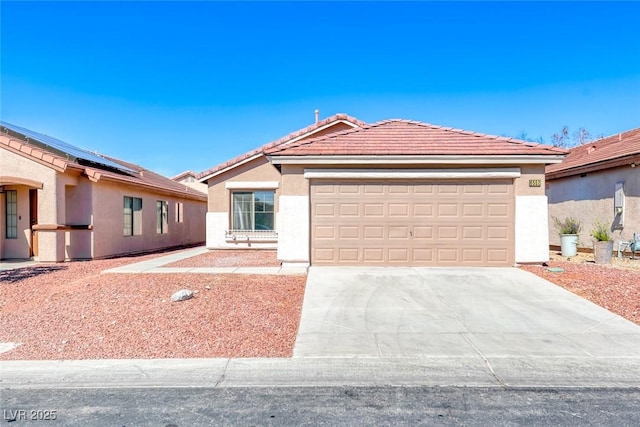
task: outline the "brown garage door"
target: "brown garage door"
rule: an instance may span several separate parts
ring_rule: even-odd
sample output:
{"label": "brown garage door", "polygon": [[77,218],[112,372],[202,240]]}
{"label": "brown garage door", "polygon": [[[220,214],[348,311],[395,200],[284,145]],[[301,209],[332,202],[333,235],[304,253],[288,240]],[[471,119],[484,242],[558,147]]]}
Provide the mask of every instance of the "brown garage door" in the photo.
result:
{"label": "brown garage door", "polygon": [[414,182],[384,181],[345,181],[311,180],[311,192],[312,264],[316,265],[443,266],[510,266],[514,264],[514,201],[512,180]]}

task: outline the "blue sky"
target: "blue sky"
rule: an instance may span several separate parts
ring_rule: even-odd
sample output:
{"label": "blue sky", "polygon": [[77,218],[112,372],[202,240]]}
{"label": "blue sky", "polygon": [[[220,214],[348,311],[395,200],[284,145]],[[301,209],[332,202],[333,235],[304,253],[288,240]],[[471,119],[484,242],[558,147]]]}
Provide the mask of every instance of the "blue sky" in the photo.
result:
{"label": "blue sky", "polygon": [[312,123],[317,108],[322,118],[341,112],[369,122],[392,118],[404,118],[499,135],[541,137],[546,141],[565,124],[572,130],[585,126],[593,135],[609,135],[640,126],[640,3],[636,2],[493,2],[263,2],[18,2],[0,1],[1,34],[0,49],[0,119],[62,139],[75,145],[131,161],[170,177],[188,169],[198,172]]}

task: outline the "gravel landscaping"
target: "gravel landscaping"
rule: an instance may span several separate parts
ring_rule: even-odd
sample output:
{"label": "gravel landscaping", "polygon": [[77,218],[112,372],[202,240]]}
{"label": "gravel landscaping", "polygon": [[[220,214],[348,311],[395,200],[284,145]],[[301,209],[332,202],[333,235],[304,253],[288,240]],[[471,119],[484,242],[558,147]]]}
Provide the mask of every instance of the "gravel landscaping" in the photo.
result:
{"label": "gravel landscaping", "polygon": [[[304,292],[306,276],[219,275],[203,274],[99,274],[103,270],[168,254],[161,253],[115,259],[40,265],[14,270],[0,271],[0,343],[21,343],[17,348],[0,354],[0,360],[141,358],[278,357],[290,357],[297,332]],[[548,266],[532,265],[521,267],[640,325],[640,260],[614,259],[612,265],[595,265],[592,254],[582,254],[567,260],[553,251]],[[213,251],[167,265],[185,267],[257,266],[279,266],[274,251]],[[195,291],[194,298],[179,302],[171,302],[171,295],[182,288]],[[551,267],[562,268],[561,272],[548,271]]]}
{"label": "gravel landscaping", "polygon": [[211,267],[236,267],[240,266],[253,267],[278,267],[282,264],[277,260],[277,255],[275,250],[254,250],[235,249],[231,250],[210,250],[203,254],[178,261],[165,265],[165,267],[183,267],[188,268]]}
{"label": "gravel landscaping", "polygon": [[[0,342],[21,343],[16,349],[0,354],[0,360],[144,358],[273,357],[291,357],[299,321],[306,276],[215,275],[207,274],[99,274],[103,270],[164,255],[165,253],[145,256],[36,266],[15,270],[0,271]],[[182,288],[196,291],[194,298],[180,302],[171,302],[171,295]]]}

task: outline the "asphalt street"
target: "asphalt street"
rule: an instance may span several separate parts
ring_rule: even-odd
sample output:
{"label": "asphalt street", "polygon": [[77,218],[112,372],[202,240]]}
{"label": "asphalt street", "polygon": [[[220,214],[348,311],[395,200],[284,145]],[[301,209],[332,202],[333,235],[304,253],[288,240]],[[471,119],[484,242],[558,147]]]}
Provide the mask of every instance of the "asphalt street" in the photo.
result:
{"label": "asphalt street", "polygon": [[2,390],[2,425],[27,426],[218,426],[341,426],[380,426],[453,425],[476,426],[499,425],[554,426],[640,426],[640,389],[590,388],[514,388],[490,387],[279,387],[235,388],[142,388],[6,389]]}

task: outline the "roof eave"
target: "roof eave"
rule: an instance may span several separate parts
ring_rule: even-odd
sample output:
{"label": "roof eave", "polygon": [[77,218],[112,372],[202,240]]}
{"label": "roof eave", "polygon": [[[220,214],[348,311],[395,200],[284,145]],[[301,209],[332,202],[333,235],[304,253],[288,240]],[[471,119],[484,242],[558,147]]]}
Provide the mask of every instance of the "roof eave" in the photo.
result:
{"label": "roof eave", "polygon": [[138,187],[155,190],[157,193],[195,200],[202,201],[207,201],[207,194],[202,192],[198,192],[199,194],[192,193],[191,191],[197,191],[189,187],[185,186],[185,191],[181,191],[176,189],[173,189],[147,182],[138,182],[134,180],[123,179],[114,176],[103,174],[101,174],[92,179],[95,183],[100,180],[122,183]]}
{"label": "roof eave", "polygon": [[304,156],[286,155],[282,156],[272,155],[266,156],[272,164],[336,164],[340,165],[349,164],[383,164],[388,165],[393,164],[397,165],[406,164],[471,164],[475,165],[482,164],[554,164],[562,162],[564,155],[556,154],[552,155],[413,155],[409,156],[405,155],[316,155]]}
{"label": "roof eave", "polygon": [[303,133],[285,141],[276,140],[275,145],[274,142],[268,143],[259,148],[249,151],[243,155],[247,155],[250,153],[255,152],[255,154],[249,156],[237,162],[228,165],[219,170],[214,170],[214,172],[208,173],[205,171],[203,176],[196,179],[201,183],[205,183],[210,179],[242,165],[264,155],[264,150],[276,147],[289,145],[313,135],[317,133],[341,123],[352,127],[353,128],[360,128],[365,122],[359,122],[355,123],[349,120],[340,117],[338,120],[330,121],[318,127]]}
{"label": "roof eave", "polygon": [[588,173],[619,167],[629,166],[633,164],[640,166],[640,152],[632,155],[606,160],[599,162],[580,165],[569,168],[546,173],[546,179],[550,180],[568,177]]}

